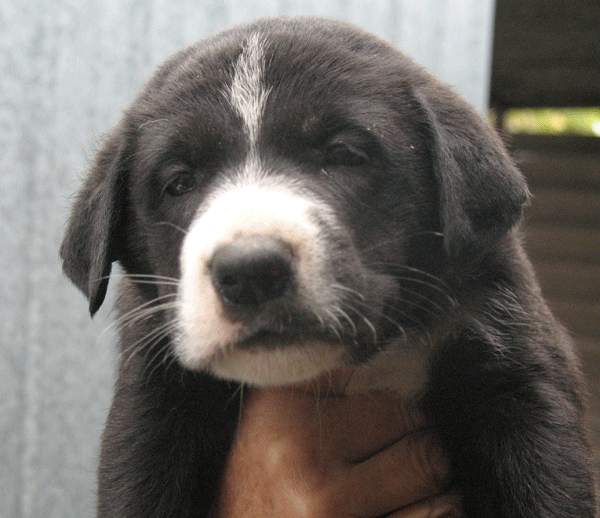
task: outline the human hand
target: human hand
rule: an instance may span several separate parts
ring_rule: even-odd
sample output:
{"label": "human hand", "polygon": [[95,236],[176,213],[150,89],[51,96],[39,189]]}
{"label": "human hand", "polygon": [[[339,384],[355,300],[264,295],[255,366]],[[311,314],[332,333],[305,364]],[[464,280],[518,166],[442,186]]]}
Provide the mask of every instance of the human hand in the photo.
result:
{"label": "human hand", "polygon": [[460,516],[460,501],[455,495],[445,493],[448,480],[448,462],[423,417],[406,401],[401,401],[383,393],[346,396],[342,395],[347,376],[344,371],[319,382],[301,386],[256,389],[244,400],[244,411],[223,477],[218,510],[219,518],[368,518],[382,516],[398,518],[431,518]]}

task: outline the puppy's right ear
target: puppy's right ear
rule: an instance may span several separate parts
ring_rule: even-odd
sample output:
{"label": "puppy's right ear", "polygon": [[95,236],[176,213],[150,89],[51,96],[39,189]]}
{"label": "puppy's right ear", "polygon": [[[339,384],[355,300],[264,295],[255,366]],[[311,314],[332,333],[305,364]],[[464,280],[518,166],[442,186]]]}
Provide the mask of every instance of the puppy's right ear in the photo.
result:
{"label": "puppy's right ear", "polygon": [[107,140],[97,155],[90,171],[74,203],[60,251],[64,272],[69,278],[89,299],[89,313],[93,316],[102,304],[106,294],[112,262],[119,259],[119,237],[122,225],[125,197],[125,165],[126,157],[123,133],[118,129]]}

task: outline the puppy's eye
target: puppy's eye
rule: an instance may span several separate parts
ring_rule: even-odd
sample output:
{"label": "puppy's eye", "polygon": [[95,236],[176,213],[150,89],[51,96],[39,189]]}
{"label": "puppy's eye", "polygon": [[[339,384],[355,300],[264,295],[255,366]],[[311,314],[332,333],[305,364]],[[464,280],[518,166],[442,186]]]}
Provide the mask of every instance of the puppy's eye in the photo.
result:
{"label": "puppy's eye", "polygon": [[363,165],[368,162],[369,158],[365,152],[350,145],[345,143],[332,144],[327,148],[324,161],[325,165],[336,166],[356,167]]}
{"label": "puppy's eye", "polygon": [[182,170],[173,174],[171,178],[165,187],[165,192],[171,196],[179,196],[187,193],[195,189],[197,184],[196,176],[191,172],[187,170]]}

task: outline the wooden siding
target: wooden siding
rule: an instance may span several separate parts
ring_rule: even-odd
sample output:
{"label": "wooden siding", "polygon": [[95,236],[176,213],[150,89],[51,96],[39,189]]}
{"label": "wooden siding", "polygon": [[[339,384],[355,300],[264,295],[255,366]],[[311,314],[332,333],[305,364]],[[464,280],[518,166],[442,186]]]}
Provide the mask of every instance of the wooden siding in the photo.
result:
{"label": "wooden siding", "polygon": [[528,248],[545,295],[558,318],[566,325],[576,339],[585,374],[588,382],[589,404],[588,422],[594,446],[596,467],[600,470],[600,139],[571,137],[531,137],[519,136],[512,139],[512,151],[528,179],[534,197],[526,213],[526,228]]}
{"label": "wooden siding", "polygon": [[504,107],[565,106],[587,106],[600,104],[600,2],[596,0],[497,0],[496,9],[491,98],[493,105]]}

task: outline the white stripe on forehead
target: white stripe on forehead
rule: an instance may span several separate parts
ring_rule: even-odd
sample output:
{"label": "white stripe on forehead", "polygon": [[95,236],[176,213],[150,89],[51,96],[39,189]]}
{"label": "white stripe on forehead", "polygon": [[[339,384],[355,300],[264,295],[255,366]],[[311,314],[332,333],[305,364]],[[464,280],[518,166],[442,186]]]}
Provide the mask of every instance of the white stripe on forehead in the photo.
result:
{"label": "white stripe on forehead", "polygon": [[262,80],[264,69],[264,50],[265,42],[259,33],[254,33],[247,40],[235,66],[233,79],[230,90],[230,101],[235,110],[239,113],[245,123],[245,130],[250,142],[252,150],[254,149],[258,136],[261,118],[265,102],[270,90],[264,88]]}

